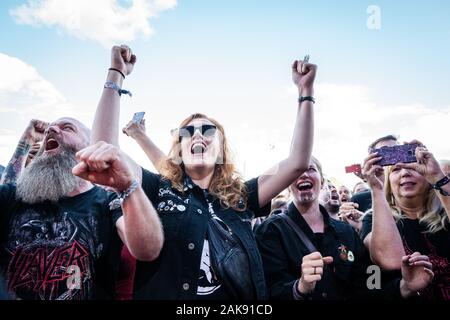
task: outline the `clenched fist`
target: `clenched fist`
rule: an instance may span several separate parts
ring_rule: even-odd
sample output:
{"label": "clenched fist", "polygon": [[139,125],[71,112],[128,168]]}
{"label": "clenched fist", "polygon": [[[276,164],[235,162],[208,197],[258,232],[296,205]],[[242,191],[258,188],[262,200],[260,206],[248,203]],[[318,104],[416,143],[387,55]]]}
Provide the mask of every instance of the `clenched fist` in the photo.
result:
{"label": "clenched fist", "polygon": [[112,188],[119,192],[121,192],[129,188],[134,178],[125,156],[120,149],[110,144],[101,141],[95,144],[77,152],[76,156],[79,163],[72,169],[72,173],[77,176],[93,183]]}
{"label": "clenched fist", "polygon": [[134,55],[129,47],[125,45],[117,46],[112,47],[111,52],[111,68],[118,69],[126,76],[132,73],[135,64],[137,60],[136,55]]}

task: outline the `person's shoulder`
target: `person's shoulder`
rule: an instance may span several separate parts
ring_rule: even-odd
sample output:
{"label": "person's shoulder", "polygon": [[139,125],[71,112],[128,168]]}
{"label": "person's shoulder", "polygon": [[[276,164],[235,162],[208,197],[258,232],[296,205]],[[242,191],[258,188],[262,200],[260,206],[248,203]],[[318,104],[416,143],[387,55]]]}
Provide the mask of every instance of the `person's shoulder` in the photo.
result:
{"label": "person's shoulder", "polygon": [[271,215],[261,222],[261,224],[257,227],[256,232],[260,234],[276,230],[279,230],[283,223],[284,218],[279,214],[274,214],[276,215]]}

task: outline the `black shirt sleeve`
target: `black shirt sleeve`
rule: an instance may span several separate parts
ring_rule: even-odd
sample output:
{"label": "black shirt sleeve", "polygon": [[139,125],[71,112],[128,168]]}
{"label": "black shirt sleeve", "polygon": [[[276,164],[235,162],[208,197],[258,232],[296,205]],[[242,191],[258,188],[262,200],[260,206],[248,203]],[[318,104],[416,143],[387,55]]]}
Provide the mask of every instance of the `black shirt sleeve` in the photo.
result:
{"label": "black shirt sleeve", "polygon": [[245,182],[247,189],[248,194],[246,195],[248,196],[247,203],[248,209],[254,213],[254,217],[267,216],[270,212],[271,204],[270,202],[262,208],[260,207],[258,193],[259,193],[258,188],[258,183],[259,177],[251,179]]}
{"label": "black shirt sleeve", "polygon": [[266,221],[257,228],[255,233],[258,246],[262,259],[264,268],[264,272],[270,297],[271,299],[294,300],[293,286],[299,277],[292,274],[288,269],[290,263],[287,255],[281,242],[281,238],[282,238],[274,224],[269,221]]}
{"label": "black shirt sleeve", "polygon": [[371,210],[364,215],[362,222],[362,227],[360,235],[361,238],[364,242],[364,240],[368,234],[372,232],[372,222],[373,214]]}
{"label": "black shirt sleeve", "polygon": [[148,198],[149,198],[153,205],[158,202],[158,191],[160,184],[161,180],[161,176],[157,174],[155,174],[143,168],[142,169],[142,187]]}
{"label": "black shirt sleeve", "polygon": [[3,226],[5,226],[9,217],[10,206],[12,202],[15,198],[15,187],[11,185],[0,185],[0,231]]}

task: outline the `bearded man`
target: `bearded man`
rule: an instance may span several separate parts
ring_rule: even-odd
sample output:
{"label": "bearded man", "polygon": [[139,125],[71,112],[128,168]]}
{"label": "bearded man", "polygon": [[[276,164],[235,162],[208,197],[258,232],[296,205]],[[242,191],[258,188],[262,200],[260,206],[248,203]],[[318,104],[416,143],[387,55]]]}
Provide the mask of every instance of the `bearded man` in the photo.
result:
{"label": "bearded man", "polygon": [[[122,240],[134,257],[140,260],[151,261],[158,257],[163,241],[161,225],[155,210],[137,182],[128,166],[125,155],[117,148],[102,142],[89,147],[90,130],[76,119],[62,118],[48,125],[43,134],[42,145],[32,161],[17,177],[17,186],[10,184],[0,186],[0,268],[7,282],[7,289],[12,298],[46,300],[78,300],[112,298],[115,272],[119,261]],[[115,190],[117,194],[107,191],[96,184]]]}

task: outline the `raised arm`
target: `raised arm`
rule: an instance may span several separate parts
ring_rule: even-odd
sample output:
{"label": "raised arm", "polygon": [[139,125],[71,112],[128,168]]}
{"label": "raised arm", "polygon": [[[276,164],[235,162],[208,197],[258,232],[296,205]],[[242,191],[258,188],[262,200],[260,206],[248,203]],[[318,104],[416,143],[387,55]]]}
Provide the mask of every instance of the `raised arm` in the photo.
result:
{"label": "raised arm", "polygon": [[29,152],[32,146],[36,143],[42,141],[44,132],[48,126],[48,123],[43,121],[32,119],[22,135],[20,139],[13,155],[7,166],[4,171],[0,181],[0,184],[15,184],[17,179],[25,165]]}
{"label": "raised arm", "polygon": [[[301,103],[299,99],[298,108],[290,153],[287,159],[282,161],[262,175],[259,179],[258,184],[259,194],[258,192],[260,207],[266,205],[274,197],[291,184],[296,179],[308,168],[312,151],[314,130],[313,105],[312,101],[306,100]],[[292,66],[292,76],[294,84],[298,87],[299,97],[312,97],[314,94],[314,82],[316,75],[317,66],[312,64],[295,61]]]}
{"label": "raised arm", "polygon": [[[105,87],[103,91],[97,108],[91,133],[91,145],[101,141],[118,146],[120,107],[120,101],[121,97],[118,91],[109,87]],[[114,46],[111,50],[111,67],[108,71],[106,83],[113,83],[122,88],[124,77],[130,75],[134,68],[136,61],[136,57],[128,46],[123,45],[121,46]],[[129,164],[139,184],[142,179],[142,172],[140,166],[127,156]]]}
{"label": "raised arm", "polygon": [[116,224],[120,237],[131,253],[136,259],[144,261],[153,261],[158,257],[163,245],[163,233],[161,223],[157,213],[150,201],[142,189],[140,184],[135,179],[133,172],[130,168],[125,154],[116,147],[103,141],[82,150],[77,153],[77,159],[81,162],[73,168],[73,174],[93,183],[110,187],[119,192],[128,191],[132,193],[121,203],[123,213],[123,217],[119,218]]}
{"label": "raised arm", "polygon": [[138,123],[131,121],[122,129],[122,132],[135,140],[146,154],[149,159],[153,165],[158,171],[162,161],[167,157],[159,148],[150,138],[146,133],[145,120],[144,118],[140,123]]}
{"label": "raised arm", "polygon": [[364,239],[364,243],[369,251],[372,261],[377,264],[383,269],[388,270],[397,270],[401,268],[401,264],[402,258],[405,254],[403,243],[391,210],[384,194],[383,168],[376,164],[381,158],[374,154],[370,154],[365,160],[363,169],[363,173],[372,191],[373,217],[372,228],[372,232]]}

